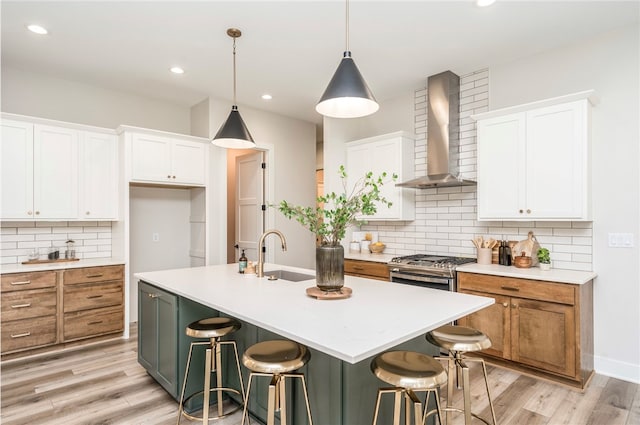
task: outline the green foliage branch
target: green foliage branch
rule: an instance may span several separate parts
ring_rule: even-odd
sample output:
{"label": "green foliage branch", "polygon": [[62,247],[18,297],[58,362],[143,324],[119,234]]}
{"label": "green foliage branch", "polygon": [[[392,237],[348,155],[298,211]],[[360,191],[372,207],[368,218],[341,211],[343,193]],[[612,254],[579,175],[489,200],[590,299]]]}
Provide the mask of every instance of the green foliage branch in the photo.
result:
{"label": "green foliage branch", "polygon": [[322,245],[338,245],[345,235],[347,227],[354,221],[356,215],[374,215],[377,211],[377,204],[388,207],[392,207],[392,202],[381,195],[380,188],[390,180],[394,181],[398,178],[395,173],[389,178],[386,171],[375,177],[370,171],[355,182],[354,186],[349,190],[347,186],[347,174],[343,165],[339,169],[343,192],[339,194],[333,192],[317,197],[317,207],[307,207],[293,205],[284,200],[279,204],[278,210],[290,219],[295,218],[301,225],[316,234]]}

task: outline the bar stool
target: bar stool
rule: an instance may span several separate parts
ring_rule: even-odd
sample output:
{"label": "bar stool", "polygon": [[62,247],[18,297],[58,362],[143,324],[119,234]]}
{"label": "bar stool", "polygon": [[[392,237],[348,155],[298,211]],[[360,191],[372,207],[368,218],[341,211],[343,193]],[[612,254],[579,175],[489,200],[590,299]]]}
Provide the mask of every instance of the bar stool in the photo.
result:
{"label": "bar stool", "polygon": [[[466,362],[480,362],[482,366],[487,394],[492,417],[493,425],[497,425],[495,413],[490,393],[485,362],[480,358],[474,358],[464,357],[465,353],[483,350],[491,347],[491,341],[485,334],[478,330],[463,326],[445,325],[426,334],[427,341],[450,352],[447,357],[435,357],[439,359],[447,360],[448,366],[449,381],[447,391],[447,405],[444,410],[465,413],[465,425],[470,425],[472,416],[489,425],[488,421],[471,412],[471,402],[469,370]],[[454,372],[459,386],[459,371],[462,371],[462,385],[464,404],[464,409],[454,408],[451,404],[453,396],[453,378]],[[447,412],[447,424],[451,423]]]}
{"label": "bar stool", "polygon": [[[209,338],[209,341],[196,341],[191,343],[179,402],[178,423],[179,425],[182,415],[192,420],[202,420],[203,424],[207,424],[209,420],[225,417],[238,410],[242,406],[236,406],[224,413],[223,392],[230,392],[241,396],[244,405],[246,400],[238,354],[237,347],[235,341],[223,341],[219,339],[241,328],[240,322],[234,319],[225,317],[216,317],[194,321],[186,327],[186,335],[195,338]],[[194,346],[206,345],[205,358],[205,370],[203,390],[193,393],[185,399],[184,396]],[[223,387],[222,377],[223,373],[221,347],[225,345],[232,345],[234,350],[238,376],[240,383],[240,391],[233,388]],[[193,416],[184,410],[184,406],[192,398],[199,394],[203,394],[203,403],[202,416]],[[209,418],[210,392],[217,392],[217,416]],[[216,372],[216,386],[211,389],[211,375]]]}
{"label": "bar stool", "polygon": [[[249,347],[243,354],[243,363],[251,372],[249,377],[247,393],[247,401],[251,390],[251,384],[253,376],[271,376],[268,392],[267,425],[275,425],[275,412],[280,410],[280,425],[286,425],[287,421],[286,412],[286,401],[285,378],[301,378],[308,418],[308,424],[312,425],[312,421],[310,407],[304,374],[300,373],[290,373],[304,366],[310,359],[310,353],[306,346],[287,340],[270,340],[257,343]],[[245,403],[241,424],[244,425],[249,403]]]}
{"label": "bar stool", "polygon": [[[381,397],[385,393],[394,393],[395,397],[393,425],[400,425],[401,400],[403,395],[405,400],[405,424],[410,424],[411,404],[413,407],[414,425],[423,425],[427,417],[434,413],[437,414],[440,425],[442,425],[441,409],[438,392],[438,388],[447,382],[447,375],[441,364],[432,357],[424,354],[410,351],[391,351],[380,354],[373,359],[370,365],[371,370],[378,378],[395,387],[378,389],[373,421],[373,425],[377,423]],[[427,412],[430,393],[434,394],[436,409]],[[426,391],[424,414],[422,407],[422,403],[415,393],[419,391]]]}

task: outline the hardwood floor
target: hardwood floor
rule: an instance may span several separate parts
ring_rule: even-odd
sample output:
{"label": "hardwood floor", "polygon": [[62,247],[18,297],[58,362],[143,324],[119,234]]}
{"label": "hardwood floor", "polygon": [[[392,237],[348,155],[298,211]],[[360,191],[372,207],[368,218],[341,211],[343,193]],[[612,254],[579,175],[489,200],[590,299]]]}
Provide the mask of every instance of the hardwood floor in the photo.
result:
{"label": "hardwood floor", "polygon": [[[41,355],[26,359],[4,361],[1,365],[1,404],[0,421],[3,425],[78,424],[86,425],[111,424],[143,424],[156,425],[175,424],[177,419],[177,404],[145,371],[137,362],[137,329],[133,326],[131,339],[111,341],[69,351]],[[640,393],[638,385],[596,374],[584,393],[497,367],[488,366],[492,395],[499,424],[554,425],[640,425]],[[472,404],[474,412],[489,420],[490,414],[479,367],[472,367]],[[221,425],[239,425],[240,412],[215,423]],[[454,414],[452,424],[463,424],[462,415]],[[462,400],[457,393],[456,404]],[[184,424],[197,423],[183,420]]]}

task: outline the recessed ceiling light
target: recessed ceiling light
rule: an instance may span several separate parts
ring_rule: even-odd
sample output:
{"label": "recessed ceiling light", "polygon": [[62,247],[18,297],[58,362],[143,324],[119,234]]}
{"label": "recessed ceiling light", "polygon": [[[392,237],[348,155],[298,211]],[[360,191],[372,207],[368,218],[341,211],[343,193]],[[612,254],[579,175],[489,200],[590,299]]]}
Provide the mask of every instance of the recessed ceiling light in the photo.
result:
{"label": "recessed ceiling light", "polygon": [[476,3],[478,7],[486,7],[491,5],[497,0],[476,0]]}
{"label": "recessed ceiling light", "polygon": [[268,94],[264,94],[260,97],[264,100],[271,100],[272,98],[272,96]]}
{"label": "recessed ceiling light", "polygon": [[183,74],[185,72],[184,69],[183,69],[179,67],[173,67],[169,70],[173,73],[176,74]]}
{"label": "recessed ceiling light", "polygon": [[48,30],[45,28],[39,25],[33,24],[27,26],[27,29],[34,33],[41,35],[45,35],[48,34]]}

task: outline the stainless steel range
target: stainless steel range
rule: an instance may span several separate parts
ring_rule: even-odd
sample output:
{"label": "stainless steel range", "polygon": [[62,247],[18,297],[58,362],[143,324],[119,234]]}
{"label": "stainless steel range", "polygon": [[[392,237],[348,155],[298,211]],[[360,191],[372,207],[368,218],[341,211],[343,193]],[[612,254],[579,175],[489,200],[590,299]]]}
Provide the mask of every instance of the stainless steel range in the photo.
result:
{"label": "stainless steel range", "polygon": [[390,267],[390,280],[393,282],[444,290],[457,291],[456,280],[456,266],[477,261],[473,258],[446,256],[423,254],[416,254],[407,256],[395,257],[388,263]]}

